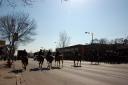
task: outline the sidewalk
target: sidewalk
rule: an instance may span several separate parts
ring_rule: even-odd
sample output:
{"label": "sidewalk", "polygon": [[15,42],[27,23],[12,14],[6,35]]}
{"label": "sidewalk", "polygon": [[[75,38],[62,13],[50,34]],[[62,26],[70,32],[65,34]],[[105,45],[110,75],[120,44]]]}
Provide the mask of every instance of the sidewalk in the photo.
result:
{"label": "sidewalk", "polygon": [[[14,63],[11,68],[9,68],[6,66],[6,61],[0,61],[0,85],[21,85],[17,80],[19,80],[18,78],[19,76],[18,76],[19,74],[17,74],[11,71],[13,71],[15,70]],[[17,64],[19,63],[19,61],[13,62]],[[23,85],[23,84],[22,85]]]}

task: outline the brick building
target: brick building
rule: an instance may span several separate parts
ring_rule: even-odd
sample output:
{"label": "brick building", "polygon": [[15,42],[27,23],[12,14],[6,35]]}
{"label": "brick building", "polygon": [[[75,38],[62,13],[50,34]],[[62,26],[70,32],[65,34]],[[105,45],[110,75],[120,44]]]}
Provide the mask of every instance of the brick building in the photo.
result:
{"label": "brick building", "polygon": [[64,58],[65,59],[67,59],[72,60],[74,56],[74,52],[77,51],[82,55],[80,56],[84,56],[84,45],[79,44],[77,45],[71,46],[63,48],[58,48],[55,50],[59,50],[62,54],[63,52]]}
{"label": "brick building", "polygon": [[75,52],[76,51],[78,51],[82,57],[83,60],[89,61],[93,61],[108,62],[116,62],[114,61],[119,62],[128,62],[128,44],[123,45],[125,44],[97,44],[85,45],[77,44],[79,45],[75,45],[63,48],[58,48],[55,50],[59,50],[62,54],[63,52],[64,58],[64,59],[73,60]]}

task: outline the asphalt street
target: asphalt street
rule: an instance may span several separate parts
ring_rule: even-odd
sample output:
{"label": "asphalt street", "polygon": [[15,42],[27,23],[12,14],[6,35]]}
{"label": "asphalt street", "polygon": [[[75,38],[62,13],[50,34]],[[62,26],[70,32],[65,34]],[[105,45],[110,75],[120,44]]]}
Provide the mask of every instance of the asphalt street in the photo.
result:
{"label": "asphalt street", "polygon": [[[55,68],[55,63],[53,63],[53,68],[50,70],[47,69],[47,65],[46,61],[45,61],[42,69],[39,69],[38,66],[38,62],[31,59],[29,59],[29,64],[27,68],[27,70],[22,72],[22,66],[20,61],[16,61],[12,67],[11,69],[7,69],[6,72],[2,71],[2,69],[0,70],[1,72],[0,81],[0,85],[127,85],[128,83],[128,65],[126,64],[106,64],[102,63],[98,65],[92,65],[88,62],[82,62],[82,66],[80,67],[74,67],[73,65],[73,61],[64,61],[64,67],[60,69],[56,67]],[[18,69],[19,73],[11,72]],[[2,74],[6,74],[4,75],[2,77]]]}

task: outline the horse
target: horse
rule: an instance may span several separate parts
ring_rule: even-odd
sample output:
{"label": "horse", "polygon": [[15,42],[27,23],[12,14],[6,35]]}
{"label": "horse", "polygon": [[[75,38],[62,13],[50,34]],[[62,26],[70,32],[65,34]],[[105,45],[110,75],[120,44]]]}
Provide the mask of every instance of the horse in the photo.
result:
{"label": "horse", "polygon": [[26,51],[27,50],[22,50],[18,51],[18,57],[20,57],[22,63],[22,67],[26,70],[26,68],[28,64],[28,56],[27,58],[28,55]]}
{"label": "horse", "polygon": [[46,59],[48,64],[47,68],[50,69],[51,69],[52,66],[52,62],[54,59],[50,51],[49,51],[46,56]]}
{"label": "horse", "polygon": [[34,60],[37,60],[39,63],[39,68],[43,68],[42,67],[44,60],[44,51],[43,53],[41,49],[39,52],[35,52],[34,55]]}
{"label": "horse", "polygon": [[62,68],[63,66],[63,55],[61,53],[57,52],[56,51],[55,58],[55,67],[57,64],[57,68],[59,66],[60,68],[60,62],[62,62]]}
{"label": "horse", "polygon": [[[74,66],[81,66],[81,58],[82,58],[80,54],[77,52],[75,52],[74,61]],[[75,62],[76,60],[77,62],[78,63]]]}

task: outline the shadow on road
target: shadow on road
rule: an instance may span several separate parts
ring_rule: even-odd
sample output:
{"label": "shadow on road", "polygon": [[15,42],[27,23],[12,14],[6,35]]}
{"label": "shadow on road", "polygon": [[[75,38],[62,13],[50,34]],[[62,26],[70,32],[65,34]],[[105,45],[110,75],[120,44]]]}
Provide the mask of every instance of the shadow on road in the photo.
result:
{"label": "shadow on road", "polygon": [[28,71],[39,71],[41,69],[37,68],[32,68]]}
{"label": "shadow on road", "polygon": [[52,69],[62,69],[59,67],[52,67]]}
{"label": "shadow on road", "polygon": [[42,69],[38,68],[32,68],[28,71],[32,72],[30,71],[40,71],[38,70],[44,71],[42,70],[48,71],[50,69],[46,68],[40,68]]}
{"label": "shadow on road", "polygon": [[23,71],[23,69],[16,69],[9,72],[10,73],[15,73],[16,74],[24,72]]}
{"label": "shadow on road", "polygon": [[[42,71],[46,71],[51,70],[49,68],[45,67],[43,68],[32,68],[29,70],[30,72],[33,71],[37,71],[41,70]],[[62,69],[59,67],[51,67],[52,70],[57,69]]]}
{"label": "shadow on road", "polygon": [[47,68],[42,68],[41,71],[46,70],[47,71],[51,69]]}
{"label": "shadow on road", "polygon": [[81,66],[77,66],[71,65],[71,67],[83,67]]}

